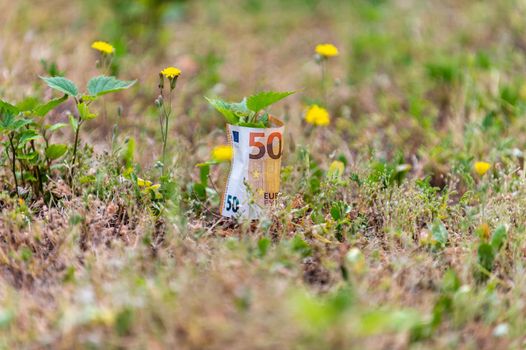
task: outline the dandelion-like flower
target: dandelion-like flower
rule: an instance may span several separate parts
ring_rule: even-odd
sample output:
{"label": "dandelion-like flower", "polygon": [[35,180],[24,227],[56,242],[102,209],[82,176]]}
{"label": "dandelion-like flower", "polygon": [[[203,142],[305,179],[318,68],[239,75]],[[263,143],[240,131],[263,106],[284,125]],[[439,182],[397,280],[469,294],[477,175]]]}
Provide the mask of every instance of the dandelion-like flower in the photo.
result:
{"label": "dandelion-like flower", "polygon": [[306,116],[305,114],[305,119],[307,123],[318,126],[324,126],[329,125],[330,121],[330,117],[328,111],[324,108],[317,105],[311,105],[307,111]]}
{"label": "dandelion-like flower", "polygon": [[315,51],[317,54],[325,58],[337,56],[339,55],[339,52],[337,48],[332,44],[320,44],[316,46]]}
{"label": "dandelion-like flower", "polygon": [[233,156],[233,150],[231,146],[227,145],[222,145],[214,147],[211,153],[212,159],[218,162],[226,162],[231,160]]}
{"label": "dandelion-like flower", "polygon": [[491,164],[486,162],[480,161],[476,161],[473,167],[475,172],[479,175],[482,176],[491,168]]}
{"label": "dandelion-like flower", "polygon": [[137,178],[137,185],[140,187],[148,187],[152,186],[152,182],[151,181],[145,180],[141,178]]}
{"label": "dandelion-like flower", "polygon": [[167,67],[161,71],[161,75],[169,79],[173,79],[177,77],[181,74],[181,70],[177,68],[173,67]]}
{"label": "dandelion-like flower", "polygon": [[92,43],[91,47],[96,50],[105,54],[109,55],[114,53],[115,52],[115,48],[110,44],[106,42],[102,41],[96,41]]}

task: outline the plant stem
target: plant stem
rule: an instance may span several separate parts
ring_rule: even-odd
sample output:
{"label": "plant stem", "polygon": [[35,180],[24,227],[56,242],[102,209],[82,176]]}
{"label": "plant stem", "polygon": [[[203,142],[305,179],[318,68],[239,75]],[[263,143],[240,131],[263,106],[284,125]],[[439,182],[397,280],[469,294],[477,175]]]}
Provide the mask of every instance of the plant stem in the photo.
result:
{"label": "plant stem", "polygon": [[164,120],[164,124],[161,129],[162,135],[163,146],[162,151],[162,162],[163,164],[162,171],[161,175],[164,176],[165,172],[166,164],[166,150],[168,133],[169,117],[171,116],[172,110],[172,91],[170,91],[169,98],[169,108],[168,112],[163,105],[163,111],[160,113],[164,113],[164,118],[161,122],[162,125]]}
{"label": "plant stem", "polygon": [[321,84],[324,102],[326,108],[328,108],[328,101],[326,81],[327,75],[326,69],[327,71],[326,63],[326,59],[322,59],[321,64],[320,62],[321,68]]}
{"label": "plant stem", "polygon": [[73,153],[72,158],[72,165],[70,182],[72,183],[72,181],[74,173],[74,167],[76,162],[76,158],[78,146],[79,138],[79,133],[82,121],[80,117],[79,116],[79,120],[78,125],[76,129],[75,136]]}
{"label": "plant stem", "polygon": [[16,193],[18,197],[18,181],[16,175],[16,151],[13,142],[13,137],[11,134],[9,137],[9,140],[12,152],[12,171],[14,179],[16,192]]}

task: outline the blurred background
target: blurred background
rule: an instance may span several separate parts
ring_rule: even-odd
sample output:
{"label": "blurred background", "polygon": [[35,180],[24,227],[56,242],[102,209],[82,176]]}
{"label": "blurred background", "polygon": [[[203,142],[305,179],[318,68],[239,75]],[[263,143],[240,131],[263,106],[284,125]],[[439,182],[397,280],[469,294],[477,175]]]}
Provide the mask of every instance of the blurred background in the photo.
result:
{"label": "blurred background", "polygon": [[[399,154],[409,163],[414,155],[420,157],[418,167],[433,173],[436,178],[453,166],[448,157],[455,157],[461,167],[467,156],[495,152],[488,142],[482,142],[481,135],[487,132],[506,132],[517,114],[522,114],[526,92],[523,75],[525,42],[523,16],[526,6],[523,1],[480,2],[474,1],[356,0],[352,1],[310,0],[257,0],[193,1],[144,0],[10,1],[2,0],[0,6],[0,95],[11,101],[46,92],[37,75],[64,75],[81,84],[97,73],[96,65],[97,53],[89,47],[94,40],[108,41],[115,46],[116,52],[111,71],[121,79],[139,79],[139,85],[109,103],[108,117],[92,127],[92,142],[104,144],[110,136],[119,105],[124,112],[119,125],[140,142],[152,145],[156,137],[156,113],[153,106],[159,70],[172,64],[183,71],[178,87],[176,107],[177,118],[172,135],[176,134],[182,148],[191,148],[199,154],[198,140],[204,140],[208,147],[219,142],[209,133],[224,126],[221,117],[206,106],[203,96],[218,95],[234,101],[261,89],[300,90],[299,94],[272,112],[282,115],[288,110],[288,124],[294,139],[302,141],[301,122],[305,106],[320,99],[320,70],[314,59],[314,48],[317,43],[331,42],[339,48],[341,55],[329,61],[328,68],[332,82],[329,105],[334,144],[327,145],[327,152],[336,148],[349,155],[363,150],[389,160]],[[443,152],[443,142],[456,144],[455,155],[450,154],[451,148]],[[481,126],[464,133],[472,121]],[[143,155],[148,160],[156,157],[147,150]],[[523,143],[522,136],[516,134],[516,141]],[[501,138],[490,141],[500,144]]]}

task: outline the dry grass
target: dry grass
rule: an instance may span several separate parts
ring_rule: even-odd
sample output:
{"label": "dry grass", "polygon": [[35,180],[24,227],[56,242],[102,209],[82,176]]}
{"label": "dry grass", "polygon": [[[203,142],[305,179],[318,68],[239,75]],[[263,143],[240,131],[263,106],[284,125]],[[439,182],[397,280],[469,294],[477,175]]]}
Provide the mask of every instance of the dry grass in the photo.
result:
{"label": "dry grass", "polygon": [[[523,20],[524,5],[514,2],[335,1],[194,1],[166,6],[164,23],[152,33],[138,23],[112,26],[135,14],[125,9],[117,16],[109,9],[120,1],[22,1],[16,3],[0,2],[0,98],[13,102],[32,95],[49,98],[53,95],[35,76],[46,74],[38,60],[53,62],[73,80],[81,83],[97,73],[90,44],[94,39],[121,40],[127,44],[118,56],[119,78],[140,80],[134,89],[106,99],[95,122],[86,125],[83,175],[94,175],[96,182],[81,185],[80,175],[73,188],[57,177],[49,187],[56,201],[20,201],[10,195],[11,175],[4,167],[0,172],[0,280],[0,348],[295,349],[406,349],[450,348],[481,349],[522,348],[524,343],[524,273],[526,196],[523,163],[525,94]],[[236,99],[260,89],[303,89],[283,107],[275,110],[286,118],[288,147],[284,161],[281,208],[257,222],[234,222],[218,218],[218,198],[211,184],[208,198],[202,203],[188,187],[199,178],[195,164],[207,159],[211,146],[225,142],[222,119],[208,108],[202,97],[215,94]],[[154,179],[158,174],[154,165],[161,151],[154,102],[159,69],[176,65],[184,71],[178,86],[169,147],[178,192],[160,217],[153,215],[149,200],[137,198],[132,185],[120,173],[119,152],[130,136],[137,141],[136,170],[142,177]],[[310,130],[301,119],[305,106],[319,98],[319,68],[311,57],[315,43],[334,41],[343,54],[330,62],[330,72],[335,81],[329,107],[333,120],[327,129]],[[478,248],[499,225],[506,225],[506,240],[485,280],[479,276]],[[348,161],[342,181],[329,181],[324,174],[331,161],[342,155]],[[443,248],[433,240],[433,223],[440,222],[449,234]],[[472,173],[474,160],[488,160],[494,167],[482,177]],[[342,222],[331,216],[331,207],[340,200],[349,206]],[[221,165],[210,171],[214,185],[223,183],[228,167]],[[48,117],[63,122],[73,106],[65,104]],[[396,169],[402,163],[412,165],[408,173]],[[111,141],[115,123],[118,130],[116,147]],[[70,140],[70,132],[58,133],[57,139]],[[358,247],[362,261],[348,255]],[[123,118],[117,118],[117,107],[123,108]]]}

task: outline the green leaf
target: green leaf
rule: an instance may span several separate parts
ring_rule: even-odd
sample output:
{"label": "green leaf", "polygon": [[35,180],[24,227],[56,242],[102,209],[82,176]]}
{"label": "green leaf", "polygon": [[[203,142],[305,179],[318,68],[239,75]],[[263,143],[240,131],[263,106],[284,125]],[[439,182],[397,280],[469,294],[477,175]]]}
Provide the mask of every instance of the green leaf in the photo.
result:
{"label": "green leaf", "polygon": [[42,117],[44,116],[59,105],[63,103],[63,102],[67,100],[68,96],[66,93],[63,97],[57,98],[51,100],[46,103],[38,105],[32,110],[32,114],[36,116]]}
{"label": "green leaf", "polygon": [[66,78],[62,77],[42,77],[40,78],[44,80],[48,86],[65,94],[76,97],[79,94],[78,89],[74,83],[70,80]]}
{"label": "green leaf", "polygon": [[453,293],[457,291],[460,287],[461,286],[461,282],[454,270],[450,269],[448,269],[444,274],[442,280],[442,290],[446,292],[450,292]]}
{"label": "green leaf", "polygon": [[17,109],[21,112],[31,111],[32,110],[38,105],[40,101],[37,97],[31,96],[25,98],[16,104]]}
{"label": "green leaf", "polygon": [[500,225],[500,226],[496,228],[492,235],[490,245],[491,243],[491,245],[495,251],[499,251],[504,244],[504,242],[507,236],[506,228],[504,225]]}
{"label": "green leaf", "polygon": [[330,211],[330,213],[333,219],[336,221],[340,220],[342,216],[341,211],[341,209],[339,203],[334,203],[331,208]]}
{"label": "green leaf", "polygon": [[[23,160],[27,160],[29,161],[35,159],[38,155],[38,153],[36,152],[29,152],[31,153],[23,154],[17,154],[17,159]],[[32,178],[34,178],[33,176]],[[27,174],[26,175],[27,177]]]}
{"label": "green leaf", "polygon": [[45,151],[46,156],[51,160],[55,160],[61,157],[67,152],[68,146],[64,144],[51,144]]}
{"label": "green leaf", "polygon": [[22,146],[31,141],[40,138],[40,135],[34,130],[30,129],[28,130],[24,130],[20,135],[19,143],[19,147]]}
{"label": "green leaf", "polygon": [[46,130],[50,132],[53,132],[68,125],[69,124],[63,123],[57,123],[47,126]]}
{"label": "green leaf", "polygon": [[237,123],[237,125],[245,127],[256,128],[264,128],[267,126],[262,122],[241,122]]}
{"label": "green leaf", "polygon": [[27,125],[28,125],[32,124],[32,120],[23,118],[19,118],[21,119],[14,119],[13,123],[10,126],[10,130],[14,131],[19,129]]}
{"label": "green leaf", "polygon": [[70,124],[72,127],[73,131],[75,131],[76,132],[79,126],[79,122],[78,121],[74,116],[70,114],[69,116],[69,120]]}
{"label": "green leaf", "polygon": [[448,236],[448,231],[440,220],[435,220],[431,228],[431,232],[434,239],[437,243],[437,247],[442,248],[444,248],[447,242]]}
{"label": "green leaf", "polygon": [[263,257],[266,255],[271,244],[271,240],[269,238],[265,237],[264,237],[260,239],[257,244],[258,248],[258,255],[259,257]]}
{"label": "green leaf", "polygon": [[19,113],[19,109],[15,106],[5,101],[0,99],[0,115],[4,115],[11,114],[15,115]]}
{"label": "green leaf", "polygon": [[294,91],[282,92],[266,91],[268,92],[261,92],[257,94],[250,96],[247,100],[247,107],[254,112],[258,112],[288,96],[295,93]]}
{"label": "green leaf", "polygon": [[96,114],[90,112],[87,104],[83,102],[84,103],[79,103],[77,106],[80,117],[84,120],[90,120],[96,118]]}
{"label": "green leaf", "polygon": [[231,106],[231,104],[224,101],[220,99],[212,99],[205,97],[206,100],[218,111],[224,116],[228,123],[233,124],[237,124],[239,120],[239,118],[234,112]]}
{"label": "green leaf", "polygon": [[4,131],[11,131],[12,129],[12,127],[15,121],[15,117],[13,114],[9,113],[10,114],[5,114],[0,120],[0,130]]}
{"label": "green leaf", "polygon": [[244,118],[250,117],[254,115],[254,114],[255,113],[248,109],[247,105],[247,101],[245,97],[241,102],[235,103],[229,103],[229,105],[231,109],[237,117]]}
{"label": "green leaf", "polygon": [[125,308],[118,313],[116,318],[114,327],[118,335],[123,336],[130,334],[133,324],[134,318],[134,314],[132,309],[130,308]]}
{"label": "green leaf", "polygon": [[204,186],[206,187],[208,184],[208,178],[210,170],[210,165],[200,166],[200,183]]}
{"label": "green leaf", "polygon": [[130,87],[136,83],[136,80],[130,81],[123,81],[116,78],[112,76],[105,76],[103,75],[92,78],[88,83],[87,87],[89,95],[96,96],[100,96],[105,94],[122,90],[126,89]]}
{"label": "green leaf", "polygon": [[486,270],[491,272],[493,268],[493,264],[495,257],[494,251],[492,246],[491,245],[486,243],[483,243],[479,246],[478,251],[478,263]]}

